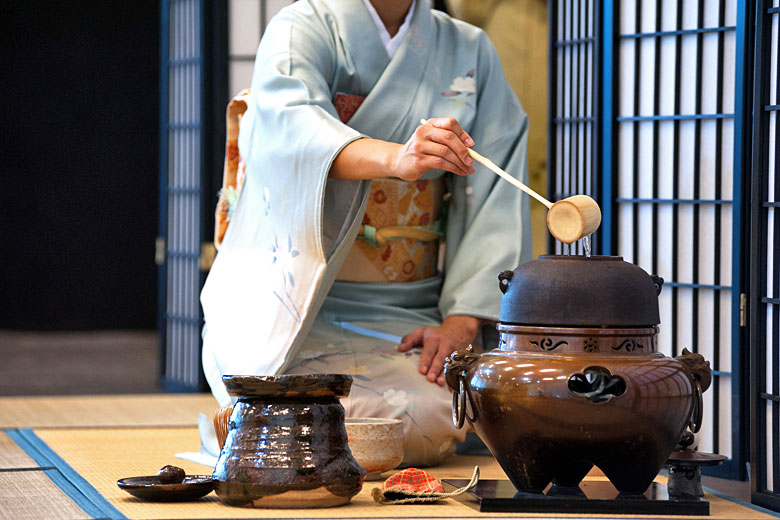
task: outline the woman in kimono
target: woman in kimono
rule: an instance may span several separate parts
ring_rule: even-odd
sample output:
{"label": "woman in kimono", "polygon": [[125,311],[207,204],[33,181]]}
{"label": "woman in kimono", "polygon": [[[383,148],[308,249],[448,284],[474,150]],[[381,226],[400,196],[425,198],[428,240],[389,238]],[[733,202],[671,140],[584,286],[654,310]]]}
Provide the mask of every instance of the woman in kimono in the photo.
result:
{"label": "woman in kimono", "polygon": [[454,452],[455,443],[466,435],[451,425],[451,395],[443,383],[442,366],[447,354],[474,341],[481,323],[498,320],[500,296],[496,275],[531,258],[531,243],[527,197],[485,169],[475,169],[466,149],[472,147],[527,183],[527,118],[509,85],[492,44],[481,30],[431,9],[425,0],[301,0],[282,10],[268,25],[257,54],[248,105],[240,126],[239,149],[246,166],[245,181],[220,250],[201,295],[205,318],[203,367],[213,393],[222,404],[230,402],[220,378],[225,374],[261,374],[348,373],[354,378],[350,395],[342,401],[348,417],[396,417],[405,422],[405,465],[435,465]]}

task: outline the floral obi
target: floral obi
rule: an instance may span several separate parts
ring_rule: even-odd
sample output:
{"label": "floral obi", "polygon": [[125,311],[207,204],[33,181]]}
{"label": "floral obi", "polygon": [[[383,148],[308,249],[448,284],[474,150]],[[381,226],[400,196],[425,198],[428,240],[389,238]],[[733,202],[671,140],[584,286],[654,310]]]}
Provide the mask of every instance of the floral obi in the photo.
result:
{"label": "floral obi", "polygon": [[337,277],[337,280],[359,282],[412,282],[435,276],[438,272],[439,240],[442,236],[441,217],[445,188],[443,175],[434,179],[409,182],[397,179],[373,180],[366,209],[358,237]]}

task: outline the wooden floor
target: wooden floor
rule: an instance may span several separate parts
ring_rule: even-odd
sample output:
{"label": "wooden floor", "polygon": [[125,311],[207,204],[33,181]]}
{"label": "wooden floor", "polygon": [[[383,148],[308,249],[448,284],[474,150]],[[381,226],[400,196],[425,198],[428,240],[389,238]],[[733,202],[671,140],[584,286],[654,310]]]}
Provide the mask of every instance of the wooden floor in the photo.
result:
{"label": "wooden floor", "polygon": [[159,392],[158,380],[160,358],[157,331],[32,332],[0,331],[0,396],[77,395],[110,394],[142,394]]}
{"label": "wooden floor", "polygon": [[[0,331],[0,396],[57,396],[80,395],[143,394],[159,393],[159,375],[160,357],[157,331],[34,332]],[[749,483],[704,476],[703,485],[750,503],[750,488]]]}

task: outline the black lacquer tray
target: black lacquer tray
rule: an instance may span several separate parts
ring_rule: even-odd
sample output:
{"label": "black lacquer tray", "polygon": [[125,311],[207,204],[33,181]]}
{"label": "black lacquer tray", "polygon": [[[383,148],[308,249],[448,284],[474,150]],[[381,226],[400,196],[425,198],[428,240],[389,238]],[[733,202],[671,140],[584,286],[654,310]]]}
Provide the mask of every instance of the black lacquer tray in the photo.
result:
{"label": "black lacquer tray", "polygon": [[205,496],[214,489],[214,483],[211,475],[191,475],[185,477],[182,483],[162,483],[159,476],[145,476],[124,478],[117,481],[117,486],[132,495],[145,500],[163,502],[191,501]]}
{"label": "black lacquer tray", "polygon": [[[709,515],[709,501],[695,497],[669,498],[666,485],[654,481],[643,495],[622,496],[609,481],[582,481],[579,487],[567,488],[550,486],[542,493],[519,493],[509,480],[480,480],[475,488],[455,498],[482,512],[519,512],[585,514],[590,513],[613,514],[678,515]],[[468,484],[468,480],[462,479],[443,479],[446,491],[453,491],[446,487],[461,488]]]}

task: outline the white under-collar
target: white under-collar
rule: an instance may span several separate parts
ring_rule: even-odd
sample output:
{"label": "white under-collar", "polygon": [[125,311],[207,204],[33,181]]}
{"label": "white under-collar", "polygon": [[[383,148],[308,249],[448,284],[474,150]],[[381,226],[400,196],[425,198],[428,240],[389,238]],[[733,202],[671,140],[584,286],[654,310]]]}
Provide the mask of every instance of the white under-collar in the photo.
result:
{"label": "white under-collar", "polygon": [[415,7],[416,0],[413,1],[405,18],[397,33],[391,38],[387,29],[378,14],[376,10],[369,0],[363,0],[366,6],[373,19],[379,33],[379,35],[385,47],[390,58],[392,58],[400,46],[405,35],[409,28]]}

